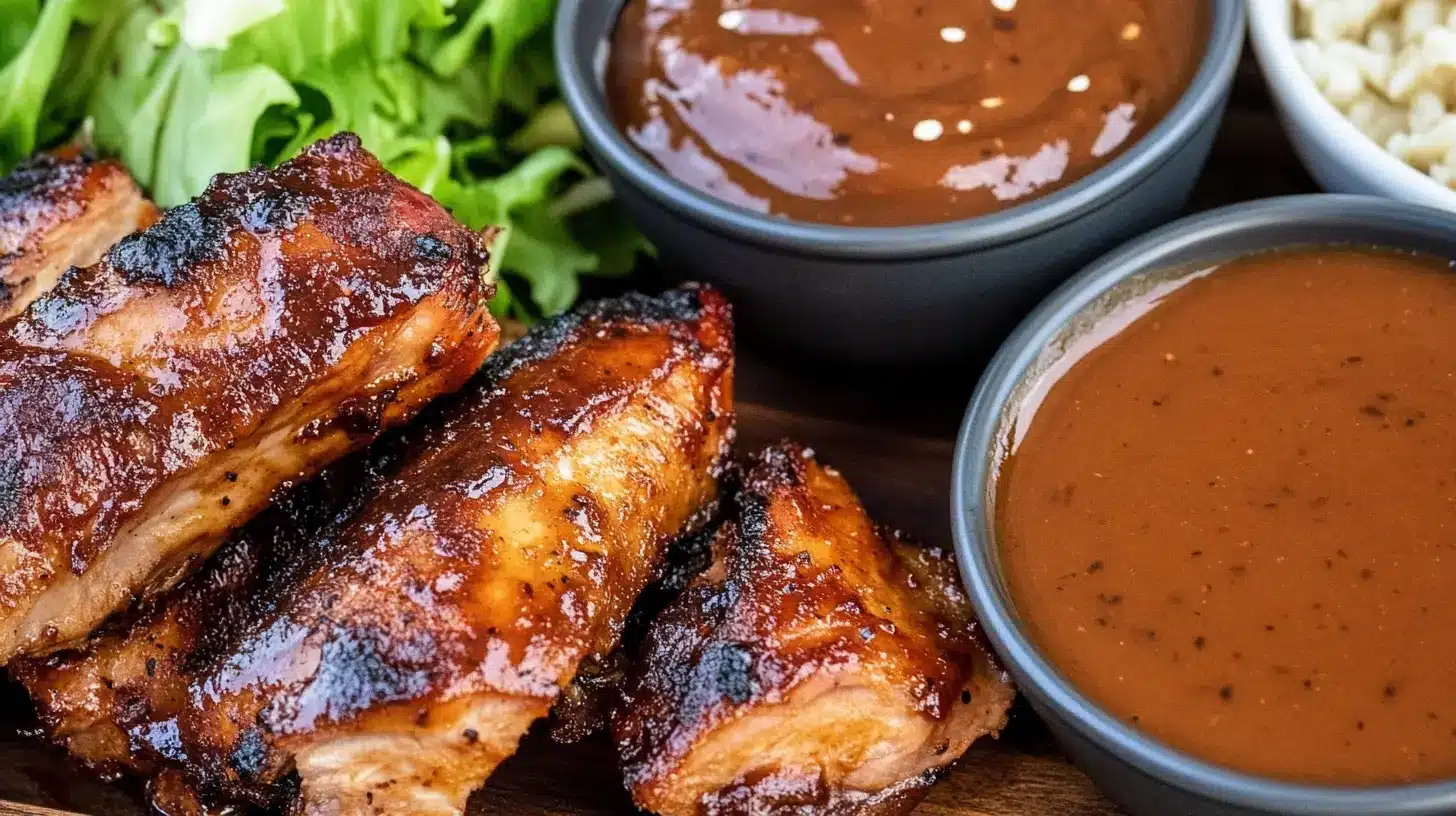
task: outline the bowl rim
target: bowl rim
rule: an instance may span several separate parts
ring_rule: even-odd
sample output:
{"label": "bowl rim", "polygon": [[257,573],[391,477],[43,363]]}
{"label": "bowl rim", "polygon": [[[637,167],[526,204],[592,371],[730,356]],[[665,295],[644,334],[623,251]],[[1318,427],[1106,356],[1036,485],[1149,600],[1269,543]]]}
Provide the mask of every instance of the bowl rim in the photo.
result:
{"label": "bowl rim", "polygon": [[1449,188],[1390,153],[1358,128],[1324,96],[1300,63],[1294,49],[1296,40],[1292,30],[1292,8],[1289,0],[1249,0],[1249,21],[1250,37],[1263,75],[1273,95],[1280,101],[1287,128],[1300,131],[1304,138],[1318,142],[1323,154],[1379,187],[1382,194],[1398,197],[1398,190],[1420,203],[1456,210],[1456,190]]}
{"label": "bowl rim", "polygon": [[[945,256],[1015,241],[1054,228],[1118,197],[1121,192],[1171,159],[1202,125],[1218,115],[1234,77],[1245,40],[1245,0],[1213,0],[1207,48],[1187,89],[1165,117],[1131,147],[1085,177],[1054,192],[986,216],[935,224],[889,227],[852,227],[790,220],[733,205],[683,184],[656,166],[623,137],[609,115],[597,81],[606,60],[607,33],[580,32],[587,7],[608,6],[612,22],[627,0],[560,0],[553,36],[556,66],[564,98],[591,153],[610,170],[665,207],[727,237],[807,255],[859,259],[885,259]],[[578,34],[589,35],[596,41],[587,65],[579,59]]]}
{"label": "bowl rim", "polygon": [[1337,225],[1355,218],[1395,234],[1456,229],[1456,213],[1375,197],[1325,194],[1282,197],[1224,207],[1177,221],[1113,251],[1068,280],[1022,322],[993,358],[979,382],[958,434],[952,473],[951,518],[959,567],[981,625],[1024,690],[1048,708],[1055,718],[1122,762],[1160,781],[1212,801],[1301,816],[1367,813],[1431,816],[1456,811],[1456,780],[1362,788],[1287,782],[1226,769],[1171,748],[1125,724],[1095,704],[1064,679],[1021,628],[992,558],[993,534],[983,501],[1002,410],[1033,362],[1064,325],[1109,289],[1132,276],[1161,268],[1180,251],[1192,249],[1216,256],[1208,247],[1231,236],[1284,223]]}

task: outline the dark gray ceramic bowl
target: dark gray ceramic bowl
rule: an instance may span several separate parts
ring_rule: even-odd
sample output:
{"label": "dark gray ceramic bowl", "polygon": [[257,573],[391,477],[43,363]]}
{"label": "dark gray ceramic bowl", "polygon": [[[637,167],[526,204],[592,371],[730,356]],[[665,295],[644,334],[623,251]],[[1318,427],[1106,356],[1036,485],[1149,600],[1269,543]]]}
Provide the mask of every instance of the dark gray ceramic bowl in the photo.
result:
{"label": "dark gray ceramic bowl", "polygon": [[1026,319],[1003,346],[980,381],[959,435],[953,474],[952,517],[962,571],[983,626],[1026,698],[1053,730],[1069,754],[1110,797],[1138,816],[1208,816],[1212,814],[1265,814],[1393,816],[1429,816],[1456,813],[1456,782],[1381,788],[1333,788],[1277,782],[1222,769],[1166,747],[1107,714],[1074,689],[1042,655],[1024,631],[998,568],[993,479],[1010,424],[1027,390],[1077,337],[1111,309],[1152,284],[1252,252],[1288,246],[1344,243],[1416,250],[1456,260],[1456,214],[1373,198],[1344,196],[1306,196],[1268,200],[1226,208],[1177,222],[1108,255],[1068,281]]}
{"label": "dark gray ceramic bowl", "polygon": [[555,32],[556,63],[565,98],[591,152],[610,180],[624,208],[658,248],[672,273],[712,282],[726,291],[748,336],[772,347],[848,363],[913,364],[988,353],[1035,303],[1080,266],[1116,244],[1175,217],[1193,187],[1215,136],[1242,48],[1245,13],[1243,0],[1209,0],[1213,10],[1208,50],[1189,89],[1168,116],[1132,148],[1081,181],[1032,202],[987,217],[934,225],[899,228],[852,228],[790,221],[729,205],[677,182],[631,145],[614,126],[602,92],[608,40],[625,0],[561,0]]}

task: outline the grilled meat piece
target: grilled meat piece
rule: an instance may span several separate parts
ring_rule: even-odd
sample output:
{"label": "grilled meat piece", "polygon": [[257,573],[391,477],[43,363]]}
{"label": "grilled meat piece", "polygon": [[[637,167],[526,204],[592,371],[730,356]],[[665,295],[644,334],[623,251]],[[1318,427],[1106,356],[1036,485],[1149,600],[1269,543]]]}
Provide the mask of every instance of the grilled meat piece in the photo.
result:
{"label": "grilled meat piece", "polygon": [[1000,732],[1014,692],[980,639],[948,553],[912,545],[872,523],[845,480],[796,445],[784,444],[767,449],[747,473],[737,499],[737,513],[721,528],[713,544],[714,562],[651,626],[612,723],[627,784],[639,807],[671,816],[747,814],[893,814],[908,812],[941,771],[982,735]]}
{"label": "grilled meat piece", "polygon": [[[362,507],[364,497],[380,487],[401,458],[407,432],[394,431],[368,448],[336,462],[316,477],[287,491],[221,547],[200,571],[129,620],[114,622],[80,650],[17,660],[9,666],[11,674],[28,688],[49,736],[90,767],[109,776],[129,771],[151,776],[149,790],[161,813],[174,814],[211,812],[210,804],[197,797],[177,761],[184,758],[174,717],[189,705],[189,683],[201,664],[203,645],[245,625],[251,598],[321,538],[333,532]],[[284,807],[290,791],[284,786],[246,791],[254,805]]]}
{"label": "grilled meat piece", "polygon": [[67,268],[95,264],[106,250],[123,237],[154,222],[158,213],[118,162],[96,160],[80,149],[66,148],[50,153],[40,154],[17,167],[0,182],[0,322],[21,312],[35,299],[51,289]]}
{"label": "grilled meat piece", "polygon": [[[550,735],[557,743],[568,744],[580,742],[595,734],[610,730],[610,712],[618,704],[623,686],[630,674],[634,655],[638,654],[652,621],[671,603],[678,598],[691,581],[712,564],[712,544],[722,520],[716,516],[709,523],[674,542],[668,547],[665,561],[656,579],[643,590],[628,613],[619,648],[610,654],[594,656],[585,661],[553,707],[550,719]],[[736,490],[736,467],[732,467],[720,479],[719,507],[726,505]]]}
{"label": "grilled meat piece", "polygon": [[356,500],[359,508],[310,533],[240,538],[131,631],[100,638],[83,654],[26,662],[15,671],[36,698],[43,723],[78,756],[105,769],[179,770],[205,794],[274,805],[291,768],[299,772],[302,813],[455,813],[557,698],[585,659],[613,651],[630,605],[660,565],[668,542],[704,519],[732,438],[731,329],[727,305],[715,291],[692,288],[653,298],[634,296],[593,306],[545,325],[498,353],[466,391],[405,432],[408,451]]}
{"label": "grilled meat piece", "polygon": [[485,308],[492,290],[481,272],[487,257],[482,240],[427,197],[388,174],[351,134],[312,146],[272,173],[261,169],[217,178],[201,197],[115,245],[98,264],[66,274],[57,287],[0,328],[0,663],[74,643],[114,612],[170,586],[210,554],[232,530],[263,508],[277,485],[308,476],[467,380],[494,346],[499,331]]}

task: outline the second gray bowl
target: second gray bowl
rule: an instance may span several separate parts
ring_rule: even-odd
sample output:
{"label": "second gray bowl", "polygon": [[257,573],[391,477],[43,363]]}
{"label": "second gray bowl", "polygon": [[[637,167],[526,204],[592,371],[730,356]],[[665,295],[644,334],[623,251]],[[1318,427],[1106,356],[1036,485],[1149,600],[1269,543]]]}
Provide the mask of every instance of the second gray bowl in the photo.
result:
{"label": "second gray bowl", "polygon": [[953,469],[952,516],[958,557],[971,599],[986,632],[1025,696],[1079,766],[1113,799],[1137,816],[1429,816],[1456,813],[1456,782],[1372,788],[1340,788],[1280,782],[1223,769],[1167,747],[1096,706],[1062,676],[1040,651],[1024,628],[1000,572],[993,474],[1000,465],[997,450],[1017,417],[1020,399],[1074,338],[1072,325],[1084,330],[1137,288],[1128,283],[1212,266],[1253,252],[1295,246],[1346,244],[1388,247],[1456,259],[1456,214],[1369,197],[1305,196],[1262,201],[1222,209],[1173,224],[1108,255],[1066,283],[1015,331],[982,377],[961,429]]}
{"label": "second gray bowl", "polygon": [[555,31],[556,63],[565,99],[579,125],[587,147],[606,174],[626,211],[659,249],[667,269],[678,276],[709,281],[729,294],[747,336],[771,347],[853,364],[923,364],[989,352],[1033,305],[1072,272],[1102,252],[1177,215],[1198,178],[1219,125],[1242,48],[1245,16],[1243,0],[1213,0],[1208,48],[1192,83],[1174,109],[1134,146],[1089,176],[1049,195],[990,216],[951,223],[899,228],[854,228],[796,222],[739,208],[698,192],[668,176],[621,135],[609,114],[603,91],[609,39],[625,0],[561,0]]}

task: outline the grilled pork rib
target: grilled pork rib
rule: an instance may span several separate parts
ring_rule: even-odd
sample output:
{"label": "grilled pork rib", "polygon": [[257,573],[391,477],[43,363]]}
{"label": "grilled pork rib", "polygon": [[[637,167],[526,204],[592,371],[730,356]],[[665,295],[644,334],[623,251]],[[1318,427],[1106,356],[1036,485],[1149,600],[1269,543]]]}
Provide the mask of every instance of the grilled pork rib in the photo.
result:
{"label": "grilled pork rib", "polygon": [[634,296],[589,307],[545,325],[495,355],[474,384],[405,433],[406,451],[364,487],[364,496],[321,528],[307,521],[285,523],[283,536],[251,528],[129,632],[101,637],[83,654],[25,662],[15,672],[31,691],[50,733],[92,765],[169,774],[213,795],[275,805],[291,768],[299,773],[302,813],[454,814],[552,704],[586,657],[611,653],[633,600],[656,572],[669,541],[704,518],[732,437],[731,326],[726,302],[712,290],[686,289],[656,299]]}
{"label": "grilled pork rib", "polygon": [[[216,641],[246,624],[251,598],[290,565],[291,560],[333,532],[361,507],[364,496],[383,485],[390,469],[398,463],[406,442],[398,429],[368,448],[336,462],[315,478],[288,490],[219,549],[202,569],[129,621],[113,624],[80,650],[16,660],[9,671],[29,689],[50,737],[89,766],[110,776],[127,770],[153,777],[150,791],[160,813],[173,814],[211,812],[192,790],[187,773],[211,780],[207,770],[170,762],[182,758],[175,717],[188,705],[189,685],[201,656],[221,648]],[[285,806],[288,790],[234,784],[226,793],[265,806]],[[246,758],[240,753],[227,763]]]}
{"label": "grilled pork rib", "polygon": [[305,477],[413,414],[424,402],[465,382],[494,346],[499,331],[485,309],[491,290],[481,273],[487,257],[482,240],[421,193],[390,176],[351,134],[316,144],[276,170],[219,176],[201,197],[115,245],[98,264],[68,273],[54,289],[0,328],[0,663],[74,643],[118,609],[173,585],[262,507],[279,484]]}
{"label": "grilled pork rib", "polygon": [[79,149],[69,148],[38,155],[16,168],[0,182],[0,322],[21,312],[35,299],[51,289],[68,267],[94,265],[108,248],[133,231],[144,228],[157,218],[158,213],[118,162],[98,161]]}
{"label": "grilled pork rib", "polygon": [[612,722],[627,784],[639,807],[670,816],[899,814],[909,812],[931,782],[977,738],[1001,730],[1014,692],[980,640],[948,553],[909,544],[874,525],[843,478],[797,446],[786,444],[768,449],[746,474],[734,514],[713,542],[714,563],[651,624]]}

